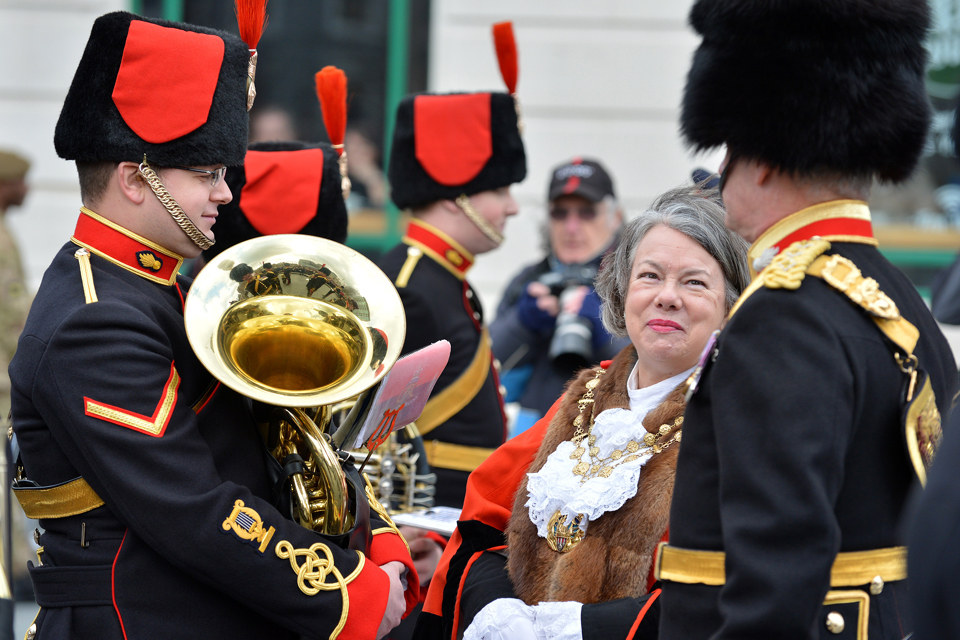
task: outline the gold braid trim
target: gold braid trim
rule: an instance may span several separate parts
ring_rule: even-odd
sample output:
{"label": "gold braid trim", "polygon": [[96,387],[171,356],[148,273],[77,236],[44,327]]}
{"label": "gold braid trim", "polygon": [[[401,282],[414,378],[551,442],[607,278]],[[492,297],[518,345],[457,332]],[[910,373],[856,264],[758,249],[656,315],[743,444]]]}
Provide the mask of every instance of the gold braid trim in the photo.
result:
{"label": "gold braid trim", "polygon": [[455,201],[457,205],[471,221],[487,238],[498,246],[504,241],[504,236],[485,219],[472,205],[469,199],[465,194],[461,194]]}
{"label": "gold braid trim", "polygon": [[156,172],[148,164],[145,156],[139,167],[139,172],[155,194],[158,199],[174,220],[192,241],[202,250],[206,250],[214,245],[214,241],[205,236],[188,217],[173,197],[166,189]]}
{"label": "gold braid trim", "polygon": [[[349,612],[349,597],[347,585],[358,576],[365,562],[365,556],[357,550],[359,561],[357,568],[345,578],[335,566],[333,556],[328,546],[322,543],[315,543],[307,549],[296,549],[289,541],[281,540],[275,548],[276,555],[282,559],[289,559],[291,567],[297,575],[297,585],[304,594],[312,596],[322,591],[340,590],[343,604],[338,624],[329,637],[329,640],[336,640],[346,624]],[[329,584],[325,582],[328,575],[332,575],[336,581]],[[304,558],[303,564],[299,566],[297,558]],[[320,558],[318,551],[322,552],[324,557]]]}
{"label": "gold braid trim", "polygon": [[75,257],[79,262],[80,267],[82,284],[84,289],[85,303],[88,304],[98,302],[98,298],[96,292],[90,259],[90,252],[85,248],[80,248],[74,253]]}

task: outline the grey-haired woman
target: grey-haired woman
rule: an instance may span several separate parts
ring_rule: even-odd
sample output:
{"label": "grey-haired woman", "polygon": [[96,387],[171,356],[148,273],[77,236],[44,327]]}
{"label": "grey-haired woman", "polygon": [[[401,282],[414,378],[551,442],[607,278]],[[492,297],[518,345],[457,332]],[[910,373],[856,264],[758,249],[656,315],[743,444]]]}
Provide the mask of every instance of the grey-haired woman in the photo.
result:
{"label": "grey-haired woman", "polygon": [[[548,414],[533,427],[503,446],[471,475],[460,527],[447,547],[420,620],[421,638],[446,637],[463,632],[466,639],[517,640],[524,638],[625,638],[635,622],[634,637],[656,637],[656,592],[650,593],[655,548],[666,534],[676,457],[681,438],[685,396],[708,344],[747,282],[746,243],[723,226],[723,211],[714,193],[683,186],[664,194],[625,227],[618,249],[606,258],[595,286],[603,302],[603,322],[612,335],[629,336],[631,343],[610,362],[580,372]],[[493,551],[504,538],[507,549]],[[432,627],[443,635],[426,633]]]}

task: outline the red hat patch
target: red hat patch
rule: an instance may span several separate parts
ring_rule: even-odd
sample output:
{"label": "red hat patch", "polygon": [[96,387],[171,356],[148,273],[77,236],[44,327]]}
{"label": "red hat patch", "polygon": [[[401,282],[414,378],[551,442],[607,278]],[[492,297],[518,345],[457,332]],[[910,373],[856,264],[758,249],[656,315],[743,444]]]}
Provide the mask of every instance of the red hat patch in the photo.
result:
{"label": "red hat patch", "polygon": [[165,27],[140,20],[130,22],[121,63],[112,94],[112,99],[125,123],[142,139],[153,144],[165,143],[190,133],[207,122],[224,57],[225,42],[218,36]]}
{"label": "red hat patch", "polygon": [[466,184],[477,176],[492,156],[491,109],[491,95],[487,93],[472,94],[430,95],[417,96],[414,101],[414,130],[416,159],[432,179],[444,186],[454,186]]}
{"label": "red hat patch", "polygon": [[323,174],[324,157],[322,149],[315,148],[291,151],[247,151],[244,163],[246,182],[241,191],[239,205],[245,216],[257,231],[264,235],[300,232],[317,213]]}

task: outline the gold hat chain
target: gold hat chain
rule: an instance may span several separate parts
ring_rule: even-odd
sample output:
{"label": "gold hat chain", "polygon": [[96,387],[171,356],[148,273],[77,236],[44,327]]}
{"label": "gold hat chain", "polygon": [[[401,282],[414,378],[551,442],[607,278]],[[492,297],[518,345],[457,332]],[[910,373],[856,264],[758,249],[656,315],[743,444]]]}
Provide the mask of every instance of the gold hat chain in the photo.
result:
{"label": "gold hat chain", "polygon": [[190,219],[166,188],[153,168],[147,162],[145,155],[143,161],[138,168],[140,173],[158,199],[174,220],[192,241],[202,250],[206,250],[214,245],[214,241],[204,235]]}

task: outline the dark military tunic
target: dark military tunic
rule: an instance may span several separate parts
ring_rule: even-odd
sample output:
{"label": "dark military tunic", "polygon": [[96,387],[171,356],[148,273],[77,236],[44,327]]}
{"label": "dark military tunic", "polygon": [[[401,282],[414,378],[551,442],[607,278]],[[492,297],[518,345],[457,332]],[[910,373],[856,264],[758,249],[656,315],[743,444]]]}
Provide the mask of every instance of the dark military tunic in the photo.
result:
{"label": "dark military tunic", "polygon": [[464,278],[474,257],[452,239],[429,225],[416,220],[411,223],[403,242],[382,256],[377,265],[395,282],[406,312],[407,332],[402,354],[410,353],[444,338],[451,343],[450,359],[431,395],[431,400],[417,424],[424,438],[429,461],[438,478],[436,504],[460,508],[463,503],[467,477],[493,450],[505,441],[506,425],[498,379],[483,322],[483,313],[478,297]]}
{"label": "dark military tunic", "polygon": [[909,594],[917,640],[934,640],[960,637],[960,609],[956,606],[960,598],[960,481],[960,411],[953,409],[942,445],[937,455],[910,526],[909,545]]}
{"label": "dark military tunic", "polygon": [[[386,523],[372,516],[373,545],[367,558],[281,516],[271,504],[271,458],[266,453],[245,398],[215,381],[194,356],[183,327],[183,295],[190,281],[177,274],[182,258],[91,213],[81,214],[74,240],[59,251],[43,280],[12,365],[14,427],[26,478],[46,488],[81,477],[90,487],[67,501],[33,506],[64,517],[42,517],[42,565],[30,570],[40,606],[37,638],[209,638],[252,639],[302,637],[374,638],[389,591],[388,578],[377,566],[398,559],[410,566],[408,604],[416,602],[417,581],[404,542]],[[89,269],[83,278],[78,244],[90,248]],[[300,578],[297,570],[312,558],[313,563]]]}
{"label": "dark military tunic", "polygon": [[[664,581],[662,597],[661,637],[665,639],[776,638],[781,640],[826,637],[866,638],[858,632],[860,614],[871,639],[902,639],[909,631],[904,580],[831,588],[831,567],[838,552],[877,550],[902,545],[898,530],[905,500],[916,475],[904,441],[900,412],[907,377],[895,363],[892,344],[862,307],[824,280],[807,274],[796,289],[751,286],[735,307],[687,409],[670,519],[670,545],[678,548],[725,552],[725,583],[721,586]],[[880,254],[871,235],[869,211],[862,202],[837,201],[805,209],[777,223],[752,246],[749,258],[761,269],[765,258],[797,241],[819,236],[832,244],[824,254],[846,256],[896,304],[902,316],[920,331],[915,353],[921,369],[929,373],[941,414],[945,415],[957,383],[956,367],[948,344],[910,281]],[[844,619],[844,636],[828,633],[826,616],[837,611]]]}

